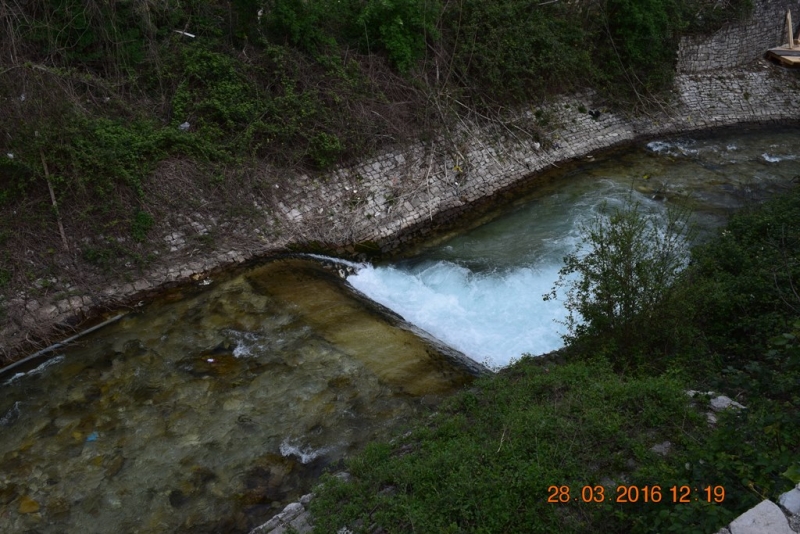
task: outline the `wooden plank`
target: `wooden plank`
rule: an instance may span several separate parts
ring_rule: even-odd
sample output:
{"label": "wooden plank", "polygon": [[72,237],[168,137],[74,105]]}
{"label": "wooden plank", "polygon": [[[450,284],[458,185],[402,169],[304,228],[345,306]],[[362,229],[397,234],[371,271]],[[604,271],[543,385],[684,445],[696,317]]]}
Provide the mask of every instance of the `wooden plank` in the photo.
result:
{"label": "wooden plank", "polygon": [[770,59],[788,67],[800,67],[800,55],[795,54],[787,55],[781,55],[787,51],[781,51],[781,53],[777,53],[771,49],[766,55],[767,59]]}

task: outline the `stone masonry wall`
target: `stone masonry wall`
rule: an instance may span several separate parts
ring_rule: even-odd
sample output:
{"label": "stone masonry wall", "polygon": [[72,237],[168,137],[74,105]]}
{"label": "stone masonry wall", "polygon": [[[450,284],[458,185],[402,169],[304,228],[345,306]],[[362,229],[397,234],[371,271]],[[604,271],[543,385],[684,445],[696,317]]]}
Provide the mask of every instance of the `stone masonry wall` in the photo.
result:
{"label": "stone masonry wall", "polygon": [[785,22],[786,9],[791,7],[793,24],[800,22],[800,2],[796,0],[755,0],[753,13],[747,21],[729,25],[710,37],[686,37],[681,40],[678,61],[678,73],[722,72],[732,67],[736,67],[750,63],[763,56],[766,50],[786,43],[787,32]]}
{"label": "stone masonry wall", "polygon": [[518,120],[534,122],[536,114],[549,117],[552,126],[544,135],[553,142],[546,147],[531,138],[498,128],[488,129],[466,124],[458,134],[457,148],[433,147],[417,144],[400,151],[388,153],[335,173],[335,178],[326,182],[308,180],[295,196],[284,199],[279,205],[280,214],[307,239],[327,243],[372,241],[380,244],[382,252],[390,251],[409,239],[408,232],[419,230],[434,221],[457,215],[479,200],[502,191],[530,176],[564,161],[585,156],[594,151],[642,138],[732,125],[743,122],[767,123],[800,118],[800,78],[790,73],[784,73],[764,64],[757,68],[713,75],[680,75],[676,81],[676,97],[671,108],[656,116],[634,117],[608,112],[594,118],[582,109],[593,108],[592,95],[565,98],[540,110],[524,110]]}
{"label": "stone masonry wall", "polygon": [[[596,151],[642,139],[746,123],[800,123],[800,72],[775,67],[761,60],[736,69],[678,73],[672,102],[657,114],[631,115],[623,111],[608,111],[589,93],[559,98],[540,108],[521,109],[504,123],[488,127],[464,122],[457,131],[449,132],[448,142],[414,143],[335,171],[325,177],[291,176],[281,185],[271,186],[253,205],[273,222],[262,227],[232,229],[227,222],[193,218],[186,226],[163,237],[170,249],[151,270],[139,278],[125,281],[121,274],[119,284],[92,294],[83,294],[75,287],[66,298],[47,300],[23,293],[6,304],[12,320],[0,325],[0,344],[10,348],[23,342],[27,331],[35,325],[54,325],[85,316],[94,309],[135,302],[169,284],[194,281],[206,284],[212,272],[297,245],[307,248],[313,242],[354,255],[357,243],[369,243],[376,251],[389,252],[430,231],[431,227],[464,214],[488,198],[507,192],[523,183],[536,183],[537,174],[563,162],[587,156]],[[220,247],[212,254],[198,255],[189,238],[213,230],[218,236],[236,232],[238,243],[234,249]],[[773,27],[772,12],[779,1],[763,0],[755,13],[770,13],[766,25]],[[533,124],[541,130],[540,141],[522,132]],[[725,30],[720,35],[736,41],[738,34]],[[684,47],[683,57],[700,56]],[[737,62],[752,54],[743,51]]]}

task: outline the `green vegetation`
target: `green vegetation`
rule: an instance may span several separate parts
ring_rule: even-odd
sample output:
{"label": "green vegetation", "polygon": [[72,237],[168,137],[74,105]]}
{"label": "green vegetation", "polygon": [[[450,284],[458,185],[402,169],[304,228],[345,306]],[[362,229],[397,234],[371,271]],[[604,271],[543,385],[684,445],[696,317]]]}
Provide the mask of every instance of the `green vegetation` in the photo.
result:
{"label": "green vegetation", "polygon": [[[221,186],[242,196],[226,200],[234,204],[264,188],[265,174],[247,172],[255,167],[316,172],[410,139],[429,139],[456,123],[459,115],[498,117],[511,105],[541,100],[555,92],[593,86],[614,99],[645,105],[670,82],[679,37],[688,32],[713,30],[724,22],[747,14],[750,0],[728,0],[723,10],[712,0],[649,0],[645,4],[623,0],[532,3],[521,0],[443,2],[439,0],[235,0],[231,2],[191,0],[148,0],[110,3],[93,0],[35,0],[10,4],[0,11],[0,25],[8,30],[0,45],[0,98],[0,207],[25,206],[24,214],[0,213],[0,233],[14,229],[2,268],[11,274],[9,284],[20,283],[66,261],[63,239],[77,248],[96,248],[110,238],[123,259],[108,266],[123,266],[126,256],[146,254],[148,231],[176,222],[175,212],[194,211],[218,198]],[[68,261],[97,256],[87,250],[73,250]],[[34,234],[41,246],[33,251],[26,236]],[[65,240],[52,228],[57,220],[64,225]],[[549,119],[538,115],[532,133]],[[233,186],[231,179],[251,176]]]}
{"label": "green vegetation", "polygon": [[[565,340],[572,346],[580,344],[585,352],[609,351],[613,353],[613,362],[618,370],[633,367],[664,371],[668,363],[655,355],[667,353],[674,343],[674,306],[667,305],[672,293],[672,287],[684,265],[689,242],[692,237],[688,222],[690,213],[685,209],[671,208],[663,221],[654,214],[641,213],[641,206],[637,205],[611,209],[608,217],[599,217],[581,229],[582,243],[577,251],[568,255],[556,286],[550,294],[544,295],[545,300],[556,299],[556,288],[567,287],[566,307],[569,313],[567,324],[569,330]],[[665,345],[655,352],[662,339]]]}
{"label": "green vegetation", "polygon": [[[428,138],[462,114],[494,115],[518,103],[537,103],[553,93],[592,86],[616,105],[648,106],[670,84],[679,37],[694,32],[708,32],[749,12],[750,0],[580,0],[575,2],[392,0],[144,0],[136,2],[34,0],[4,4],[0,14],[4,37],[0,44],[0,288],[6,297],[63,263],[108,272],[146,265],[154,248],[147,241],[168,217],[210,208],[206,199],[266,190],[251,167],[320,171],[408,139]],[[764,497],[774,497],[800,477],[800,349],[799,296],[800,196],[797,192],[734,219],[717,240],[694,251],[689,267],[678,275],[681,222],[664,238],[636,211],[618,211],[588,230],[588,257],[569,257],[564,272],[579,276],[567,306],[573,313],[567,348],[557,363],[527,357],[495,377],[484,378],[396,443],[374,445],[348,465],[355,479],[348,485],[329,477],[314,503],[319,531],[370,531],[375,524],[390,532],[710,532]],[[682,391],[689,389],[722,391],[748,405],[745,411],[724,414],[713,429]],[[668,487],[724,486],[725,503],[672,504]],[[548,486],[568,486],[580,502],[581,487],[608,484],[606,503],[548,503]],[[616,504],[615,485],[661,486],[662,503]],[[71,250],[63,253],[55,219],[64,223]],[[669,455],[656,455],[650,447],[669,439]],[[537,110],[540,126],[549,118]]]}
{"label": "green vegetation", "polygon": [[[610,212],[609,218],[591,225],[585,244],[588,254],[568,258],[565,272],[576,273],[567,305],[582,316],[584,323],[573,322],[564,351],[544,359],[527,357],[449,400],[439,411],[390,444],[375,444],[347,464],[352,482],[326,477],[312,504],[319,532],[335,532],[345,524],[355,532],[371,532],[377,527],[386,532],[713,532],[765,498],[774,499],[800,481],[800,340],[800,295],[796,290],[800,266],[800,190],[796,189],[778,199],[735,216],[716,239],[693,250],[688,267],[678,274],[676,254],[684,234],[681,217],[673,218],[674,230],[653,235],[652,221],[637,205]],[[721,413],[715,426],[706,422],[709,396],[688,397],[686,389],[724,393],[747,407]],[[673,503],[672,487],[698,488],[690,503]],[[638,503],[618,503],[619,486],[639,487]],[[660,486],[661,502],[645,501],[643,487]],[[570,487],[570,502],[548,503],[563,498],[561,487]],[[622,341],[634,327],[642,330],[630,344]],[[667,440],[671,444],[665,456],[652,449]],[[603,485],[604,502],[594,502]]]}

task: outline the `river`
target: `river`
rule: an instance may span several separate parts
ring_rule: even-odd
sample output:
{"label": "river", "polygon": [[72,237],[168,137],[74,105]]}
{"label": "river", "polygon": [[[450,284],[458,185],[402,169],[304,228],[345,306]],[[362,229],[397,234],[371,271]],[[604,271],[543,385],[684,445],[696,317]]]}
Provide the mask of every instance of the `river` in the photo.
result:
{"label": "river", "polygon": [[541,300],[556,280],[563,256],[579,244],[581,226],[606,208],[633,198],[655,214],[672,204],[691,204],[698,224],[708,236],[733,209],[762,200],[790,186],[800,175],[800,137],[792,130],[716,134],[705,138],[653,141],[586,162],[461,232],[422,244],[399,260],[381,265],[357,265],[345,282],[347,266],[311,258],[286,258],[270,261],[247,272],[171,291],[113,325],[85,337],[33,371],[7,376],[0,381],[0,532],[84,533],[127,532],[247,532],[311,489],[319,474],[371,440],[383,438],[473,380],[476,368],[462,363],[458,351],[492,368],[502,367],[524,353],[539,354],[562,346],[558,322],[566,315],[560,303]]}

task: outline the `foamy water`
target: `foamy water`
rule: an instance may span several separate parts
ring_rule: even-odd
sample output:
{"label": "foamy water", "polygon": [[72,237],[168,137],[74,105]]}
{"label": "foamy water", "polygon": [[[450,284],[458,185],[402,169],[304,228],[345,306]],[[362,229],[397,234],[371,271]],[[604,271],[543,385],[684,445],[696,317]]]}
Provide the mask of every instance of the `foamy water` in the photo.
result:
{"label": "foamy water", "polygon": [[542,296],[552,290],[566,254],[577,251],[582,226],[605,209],[622,206],[628,198],[640,204],[643,211],[662,216],[668,203],[663,198],[694,197],[697,222],[707,232],[722,222],[721,213],[782,188],[798,170],[796,138],[779,135],[758,146],[745,139],[719,141],[687,139],[649,142],[642,151],[579,171],[554,190],[486,224],[416,257],[389,265],[361,267],[347,280],[352,286],[374,300],[402,315],[405,319],[476,360],[497,369],[526,353],[537,355],[562,347],[566,314],[562,293],[556,301],[544,301]]}
{"label": "foamy water", "polygon": [[354,287],[374,300],[396,311],[407,320],[478,361],[492,367],[503,366],[524,353],[537,354],[558,348],[562,345],[560,330],[555,322],[565,319],[566,312],[560,302],[543,302],[542,295],[550,290],[554,281],[558,278],[558,267],[554,265],[515,268],[506,272],[474,273],[466,268],[450,262],[432,262],[411,271],[393,267],[366,267],[348,279]]}

